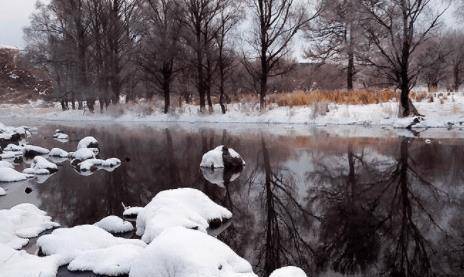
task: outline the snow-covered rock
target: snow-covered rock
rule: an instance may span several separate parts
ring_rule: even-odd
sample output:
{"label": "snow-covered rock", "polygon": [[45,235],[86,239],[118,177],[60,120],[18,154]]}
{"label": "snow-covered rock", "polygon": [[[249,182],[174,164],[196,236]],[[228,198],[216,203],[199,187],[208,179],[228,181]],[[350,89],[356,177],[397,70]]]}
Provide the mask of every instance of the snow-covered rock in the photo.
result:
{"label": "snow-covered rock", "polygon": [[112,215],[106,217],[102,219],[96,223],[94,225],[99,227],[111,233],[117,234],[120,233],[124,233],[129,232],[134,230],[134,228],[130,222],[126,221],[121,218],[117,216]]}
{"label": "snow-covered rock", "polygon": [[191,229],[196,229],[205,233],[210,224],[219,226],[223,221],[232,217],[232,213],[225,208],[215,203],[207,196],[202,192],[196,189],[188,188],[180,188],[178,189],[168,190],[159,192],[139,213],[136,221],[137,235],[141,236],[143,241],[149,243],[167,228],[180,226]]}
{"label": "snow-covered rock", "polygon": [[269,277],[307,277],[306,273],[300,268],[292,266],[286,266],[288,267],[284,267],[274,270]]}
{"label": "snow-covered rock", "polygon": [[57,171],[58,169],[57,165],[51,162],[40,156],[35,156],[31,164],[30,168],[25,169],[24,168],[23,173],[27,174],[44,175],[52,173]]}
{"label": "snow-covered rock", "polygon": [[9,163],[11,162],[0,160],[0,167],[14,168],[13,164]]}
{"label": "snow-covered rock", "polygon": [[23,181],[27,179],[32,177],[32,176],[27,174],[21,173],[12,168],[6,167],[0,167],[0,182],[14,182]]}
{"label": "snow-covered rock", "polygon": [[15,152],[2,152],[4,153],[0,153],[0,160],[10,159],[14,159],[16,156]]}
{"label": "snow-covered rock", "polygon": [[95,171],[99,168],[97,167],[102,165],[104,161],[100,159],[87,159],[77,165],[79,171],[84,172],[93,171]]}
{"label": "snow-covered rock", "polygon": [[123,213],[123,217],[127,219],[132,219],[132,220],[137,218],[138,214],[145,208],[142,207],[126,207]]}
{"label": "snow-covered rock", "polygon": [[67,158],[69,155],[70,154],[66,151],[62,149],[58,148],[52,148],[49,153],[49,156],[52,157]]}
{"label": "snow-covered rock", "polygon": [[31,145],[25,145],[23,149],[23,155],[26,157],[32,157],[49,154],[49,150],[45,148],[37,146]]}
{"label": "snow-covered rock", "polygon": [[5,190],[1,187],[0,188],[0,196],[5,196],[7,194]]}
{"label": "snow-covered rock", "polygon": [[80,140],[78,144],[77,149],[88,148],[98,148],[99,146],[98,141],[93,137],[91,135]]}
{"label": "snow-covered rock", "polygon": [[181,227],[174,227],[166,230],[159,235],[153,242],[149,244],[135,260],[131,267],[129,277],[150,277],[154,276],[165,277],[242,277],[257,277],[253,272],[250,263],[239,256],[229,247],[222,242],[208,235],[198,231],[186,229]]}
{"label": "snow-covered rock", "polygon": [[67,140],[69,139],[69,135],[66,134],[62,131],[58,129],[57,131],[56,129],[54,136],[53,134],[53,138],[57,139],[58,140]]}
{"label": "snow-covered rock", "polygon": [[101,166],[104,167],[116,167],[120,165],[121,165],[121,160],[117,158],[112,158],[104,160]]}
{"label": "snow-covered rock", "polygon": [[91,149],[85,148],[81,148],[74,152],[72,154],[72,158],[73,158],[78,161],[83,161],[89,159],[93,159],[95,158],[95,154]]}
{"label": "snow-covered rock", "polygon": [[9,152],[22,152],[23,148],[24,147],[14,144],[9,144],[2,150]]}
{"label": "snow-covered rock", "polygon": [[20,249],[28,243],[29,239],[37,236],[44,231],[59,226],[59,224],[51,221],[51,217],[46,215],[46,212],[42,211],[32,204],[24,203],[15,206],[9,209],[0,210],[0,244],[2,243],[14,249]]}
{"label": "snow-covered rock", "polygon": [[28,277],[55,277],[59,266],[58,264],[58,260],[57,256],[41,257],[29,254],[25,251],[18,251],[11,248],[4,244],[0,243],[0,276],[9,277],[17,276]]}
{"label": "snow-covered rock", "polygon": [[37,244],[41,252],[46,255],[57,255],[59,258],[59,265],[69,264],[68,269],[74,271],[92,271],[97,274],[114,276],[128,273],[131,265],[136,257],[140,255],[146,244],[140,240],[115,237],[106,231],[94,225],[82,225],[69,228],[62,228],[54,230],[51,234],[43,235],[37,240]]}
{"label": "snow-covered rock", "polygon": [[244,166],[245,162],[237,152],[231,148],[221,145],[212,150],[211,150],[203,155],[200,167],[219,168],[239,168]]}

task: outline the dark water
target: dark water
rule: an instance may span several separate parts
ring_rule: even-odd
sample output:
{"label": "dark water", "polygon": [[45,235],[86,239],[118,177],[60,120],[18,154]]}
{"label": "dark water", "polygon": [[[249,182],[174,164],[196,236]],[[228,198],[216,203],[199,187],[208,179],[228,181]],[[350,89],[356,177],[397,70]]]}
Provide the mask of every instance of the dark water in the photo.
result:
{"label": "dark water", "polygon": [[[311,276],[464,276],[464,139],[440,139],[428,144],[421,139],[399,137],[379,138],[349,138],[333,136],[323,131],[314,131],[307,135],[273,135],[269,132],[261,131],[173,126],[164,127],[104,125],[86,126],[73,126],[46,125],[39,127],[39,133],[29,139],[31,143],[49,148],[58,147],[71,151],[75,148],[78,139],[91,134],[100,141],[102,158],[119,157],[124,163],[112,173],[100,171],[88,177],[78,175],[65,161],[58,172],[40,184],[35,181],[3,185],[10,194],[0,199],[0,208],[8,208],[18,203],[29,202],[36,204],[64,226],[93,223],[108,215],[122,215],[123,204],[130,206],[143,206],[161,190],[182,187],[192,187],[202,190],[215,201],[231,210],[234,215],[232,222],[218,237],[239,254],[251,262],[257,274],[267,276],[276,268],[288,265],[300,266]],[[202,154],[220,144],[227,144],[239,152],[247,162],[247,166],[236,180],[219,185],[210,183],[204,178],[199,166]],[[56,128],[64,130],[71,136],[71,142],[61,143],[50,138]],[[25,187],[33,188],[31,193],[25,194]]]}

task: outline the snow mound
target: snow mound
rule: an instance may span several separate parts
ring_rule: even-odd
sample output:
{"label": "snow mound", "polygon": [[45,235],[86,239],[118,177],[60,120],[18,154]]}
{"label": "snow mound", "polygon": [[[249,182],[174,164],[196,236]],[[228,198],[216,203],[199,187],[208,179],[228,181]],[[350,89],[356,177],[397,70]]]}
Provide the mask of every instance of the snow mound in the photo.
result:
{"label": "snow mound", "polygon": [[226,170],[223,168],[216,168],[214,169],[205,167],[201,167],[201,171],[204,178],[210,183],[218,185],[220,187],[225,188],[225,184],[228,183],[232,182],[239,178],[241,174],[241,170],[233,171],[235,170]]}
{"label": "snow mound", "polygon": [[107,159],[103,161],[102,166],[105,167],[115,167],[121,165],[121,160],[117,158],[109,158],[111,159]]}
{"label": "snow mound", "polygon": [[237,167],[244,166],[245,162],[237,152],[231,148],[226,147],[222,145],[212,150],[209,151],[203,155],[200,167],[220,168],[229,167]]}
{"label": "snow mound", "polygon": [[83,271],[90,270],[97,274],[114,276],[128,273],[133,260],[142,252],[146,244],[140,240],[115,237],[106,231],[94,225],[82,225],[69,228],[62,228],[54,230],[51,234],[42,236],[37,240],[37,244],[44,255],[57,255],[59,258],[59,265],[69,264],[68,269],[74,271]]}
{"label": "snow mound", "polygon": [[69,154],[68,152],[62,149],[58,148],[52,148],[49,153],[49,156],[52,157],[67,158]]}
{"label": "snow mound", "polygon": [[14,249],[20,249],[27,244],[30,238],[36,237],[43,231],[59,226],[59,224],[51,221],[51,217],[46,215],[46,213],[31,204],[25,203],[14,206],[10,209],[0,210],[0,244],[2,243]]}
{"label": "snow mound", "polygon": [[45,155],[49,154],[49,150],[38,146],[30,145],[25,145],[23,149],[23,155],[27,157],[32,157],[40,155]]}
{"label": "snow mound", "polygon": [[57,171],[58,169],[57,165],[51,162],[40,156],[36,156],[33,160],[30,167],[24,170],[23,173],[29,174],[42,175],[46,175]]}
{"label": "snow mound", "polygon": [[121,218],[117,216],[112,215],[106,217],[94,224],[94,225],[114,234],[123,233],[129,232],[134,230],[134,228],[130,222],[126,221],[125,221]]}
{"label": "snow mound", "polygon": [[147,206],[146,206],[139,212],[136,223],[137,231],[137,235],[141,236],[143,241],[149,243],[167,228],[180,226],[191,229],[197,229],[205,233],[211,221],[218,225],[224,220],[232,218],[232,213],[225,208],[215,203],[207,196],[202,192],[198,190],[190,188],[178,188],[180,189],[166,190],[158,193]]}
{"label": "snow mound", "polygon": [[77,149],[88,148],[98,148],[98,141],[93,137],[91,135],[80,140],[78,144]]}
{"label": "snow mound", "polygon": [[149,277],[153,276],[168,277],[210,277],[214,276],[219,277],[256,277],[250,264],[222,242],[204,233],[179,227],[175,227],[167,230],[162,233],[150,244],[142,251],[141,255],[137,257],[131,267],[129,277]]}
{"label": "snow mound", "polygon": [[286,266],[288,267],[284,267],[274,270],[269,277],[307,277],[306,273],[301,269],[297,267],[291,266]]}
{"label": "snow mound", "polygon": [[[78,164],[78,169],[83,172],[94,171],[98,169],[99,168],[97,167],[102,165],[104,161],[100,159],[88,159]],[[84,149],[86,149],[85,147]]]}
{"label": "snow mound", "polygon": [[7,194],[5,190],[1,187],[0,188],[0,196],[5,196]]}
{"label": "snow mound", "polygon": [[55,277],[58,269],[58,261],[56,256],[40,257],[28,254],[26,251],[18,251],[9,247],[4,244],[0,243],[0,276],[15,276],[34,277],[38,276],[43,277]]}
{"label": "snow mound", "polygon": [[123,217],[129,219],[133,219],[137,218],[138,214],[145,208],[142,207],[126,207],[123,213]]}
{"label": "snow mound", "polygon": [[5,159],[14,159],[16,156],[15,152],[3,152],[5,153],[1,153],[0,156],[0,160]]}
{"label": "snow mound", "polygon": [[69,136],[62,131],[58,129],[57,131],[56,129],[54,136],[53,134],[53,138],[57,139],[58,140],[68,140],[69,138]]}
{"label": "snow mound", "polygon": [[23,181],[33,176],[31,176],[27,174],[21,173],[12,168],[6,167],[0,167],[0,182],[14,182]]}
{"label": "snow mound", "polygon": [[13,164],[9,163],[11,162],[5,161],[0,160],[0,167],[13,168],[14,168]]}
{"label": "snow mound", "polygon": [[9,144],[2,150],[9,152],[22,152],[23,149],[24,148],[18,145],[13,144]]}
{"label": "snow mound", "polygon": [[91,149],[85,148],[81,148],[76,151],[77,152],[72,153],[72,157],[77,160],[82,161],[89,159],[93,159],[95,158],[95,154]]}

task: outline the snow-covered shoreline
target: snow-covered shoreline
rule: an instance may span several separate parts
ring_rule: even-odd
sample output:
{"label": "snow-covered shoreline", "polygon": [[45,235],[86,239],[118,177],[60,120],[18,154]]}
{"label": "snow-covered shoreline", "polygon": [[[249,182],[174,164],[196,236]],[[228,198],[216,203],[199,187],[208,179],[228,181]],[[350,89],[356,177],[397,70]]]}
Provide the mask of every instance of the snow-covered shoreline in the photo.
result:
{"label": "snow-covered shoreline", "polygon": [[[201,114],[197,105],[185,105],[181,108],[177,108],[169,114],[165,114],[159,109],[153,109],[147,104],[132,104],[116,106],[110,106],[109,110],[102,114],[98,112],[92,113],[88,111],[76,110],[61,111],[58,102],[53,105],[47,105],[43,102],[39,101],[20,105],[0,104],[0,119],[5,118],[35,119],[51,121],[83,121],[138,122],[212,123],[245,124],[282,124],[319,126],[342,125],[353,125],[400,128],[404,128],[411,124],[412,118],[399,119],[397,116],[398,102],[391,102],[375,104],[361,105],[328,104],[327,111],[315,113],[315,107],[270,107],[266,112],[260,112],[257,105],[251,103],[245,104],[241,103],[229,104],[227,114],[221,114],[219,106],[214,106],[214,113]],[[435,97],[434,102],[423,101],[414,103],[418,110],[425,115],[425,120],[415,125],[414,128],[446,128],[464,126],[464,97],[459,93],[453,96],[443,97]]]}

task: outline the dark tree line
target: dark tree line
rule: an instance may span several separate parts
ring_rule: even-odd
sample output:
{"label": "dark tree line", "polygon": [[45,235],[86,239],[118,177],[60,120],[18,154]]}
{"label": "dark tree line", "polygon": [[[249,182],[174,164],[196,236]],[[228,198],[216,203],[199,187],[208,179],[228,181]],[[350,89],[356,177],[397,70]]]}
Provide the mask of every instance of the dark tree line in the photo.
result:
{"label": "dark tree line", "polygon": [[[388,0],[344,1],[310,0],[306,1],[286,0],[52,0],[47,4],[37,4],[36,12],[32,15],[30,27],[25,30],[28,41],[28,56],[47,69],[53,81],[56,100],[60,101],[63,109],[87,107],[92,112],[98,100],[102,112],[107,105],[119,103],[124,96],[127,102],[142,98],[150,99],[159,94],[164,100],[164,112],[169,113],[175,95],[179,103],[198,103],[202,112],[213,112],[213,105],[219,103],[222,113],[226,113],[231,94],[256,93],[259,97],[260,109],[265,108],[268,93],[278,91],[272,84],[290,75],[296,67],[293,42],[299,39],[309,43],[304,57],[317,64],[340,64],[346,72],[346,88],[351,91],[360,75],[379,73],[385,82],[381,85],[397,88],[400,92],[400,116],[418,115],[409,98],[410,91],[419,80],[433,87],[447,75],[453,75],[453,89],[458,89],[462,79],[462,52],[459,45],[463,37],[459,31],[447,34],[447,49],[437,54],[435,60],[419,59],[429,49],[436,50],[429,40],[437,33],[444,10],[434,11],[431,0]],[[302,75],[298,78],[310,80],[314,77]],[[436,64],[447,64],[441,67]]]}

